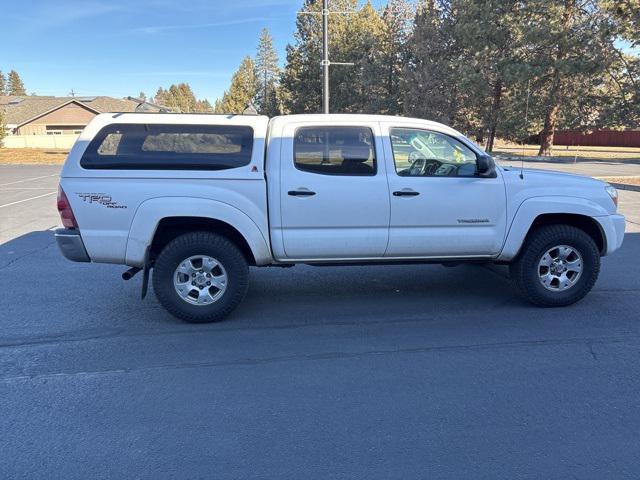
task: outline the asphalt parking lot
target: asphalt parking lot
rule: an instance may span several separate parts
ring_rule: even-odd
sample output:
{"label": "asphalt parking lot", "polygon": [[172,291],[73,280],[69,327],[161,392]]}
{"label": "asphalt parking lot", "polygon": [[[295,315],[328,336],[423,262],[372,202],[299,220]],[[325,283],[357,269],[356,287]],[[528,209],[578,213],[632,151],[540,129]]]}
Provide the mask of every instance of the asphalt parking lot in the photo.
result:
{"label": "asphalt parking lot", "polygon": [[49,229],[59,223],[55,207],[58,167],[0,166],[0,478],[381,478],[533,478],[639,478],[640,465],[640,192],[621,192],[621,209],[631,220],[622,250],[604,259],[601,276],[593,291],[581,303],[562,309],[535,309],[519,299],[502,269],[430,265],[323,268],[308,267],[253,269],[248,297],[227,322],[210,325],[185,325],[166,314],[152,294],[140,302],[140,276],[128,282],[121,281],[122,266],[70,263],[60,256]]}

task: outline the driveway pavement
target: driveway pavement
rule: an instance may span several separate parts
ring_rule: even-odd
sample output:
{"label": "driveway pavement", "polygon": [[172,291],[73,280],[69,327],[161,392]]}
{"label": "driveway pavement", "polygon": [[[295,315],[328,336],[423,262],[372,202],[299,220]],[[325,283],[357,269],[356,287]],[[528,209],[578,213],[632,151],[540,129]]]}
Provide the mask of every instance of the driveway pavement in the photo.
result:
{"label": "driveway pavement", "polygon": [[0,165],[0,244],[30,232],[51,228],[59,225],[60,220],[56,208],[56,196],[60,166],[36,165]]}
{"label": "driveway pavement", "polygon": [[[557,157],[553,162],[544,160],[536,157],[524,157],[524,168],[536,168],[561,171],[571,173],[596,177],[617,176],[640,176],[640,160],[634,159],[596,159],[565,157]],[[522,163],[520,157],[513,157],[503,154],[496,154],[495,157],[502,165],[511,165],[518,168]]]}
{"label": "driveway pavement", "polygon": [[[520,301],[502,269],[465,266],[446,268],[436,265],[253,269],[248,297],[228,321],[212,325],[184,325],[163,312],[152,293],[140,302],[140,278],[121,281],[122,266],[71,263],[60,257],[48,227],[57,223],[52,195],[0,209],[3,237],[0,252],[0,478],[343,478],[347,479],[468,478],[638,478],[640,434],[640,275],[640,233],[629,234],[621,251],[604,259],[601,276],[593,291],[580,303],[563,309],[536,309]],[[0,177],[0,184],[39,176],[26,169],[18,177]],[[10,197],[13,203],[30,197]]]}

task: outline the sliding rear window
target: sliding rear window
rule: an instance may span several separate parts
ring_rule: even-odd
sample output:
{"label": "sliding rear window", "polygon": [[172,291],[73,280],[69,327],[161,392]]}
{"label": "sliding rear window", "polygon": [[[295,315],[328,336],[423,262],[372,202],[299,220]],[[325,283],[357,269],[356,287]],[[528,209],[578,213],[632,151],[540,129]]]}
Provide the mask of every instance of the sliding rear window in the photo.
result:
{"label": "sliding rear window", "polygon": [[221,170],[241,167],[250,164],[253,145],[253,128],[246,126],[193,125],[154,124],[114,124],[104,127],[90,143],[80,162],[82,167],[86,169],[180,170]]}

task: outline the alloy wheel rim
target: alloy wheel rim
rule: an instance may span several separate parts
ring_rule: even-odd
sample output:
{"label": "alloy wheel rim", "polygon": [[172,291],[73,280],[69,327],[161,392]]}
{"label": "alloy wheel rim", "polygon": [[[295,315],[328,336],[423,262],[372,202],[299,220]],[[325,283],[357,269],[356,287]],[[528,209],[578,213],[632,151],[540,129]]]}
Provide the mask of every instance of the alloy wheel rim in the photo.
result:
{"label": "alloy wheel rim", "polygon": [[578,250],[573,247],[566,245],[558,245],[549,249],[544,253],[539,261],[537,273],[540,282],[547,290],[558,292],[566,291],[574,286],[582,275],[583,269],[583,260],[581,255]]}
{"label": "alloy wheel rim", "polygon": [[173,276],[173,281],[174,287],[178,295],[185,301],[193,305],[202,306],[209,305],[219,300],[224,294],[228,285],[228,278],[227,273],[223,266],[217,259],[204,255],[195,255],[185,259],[178,264]]}

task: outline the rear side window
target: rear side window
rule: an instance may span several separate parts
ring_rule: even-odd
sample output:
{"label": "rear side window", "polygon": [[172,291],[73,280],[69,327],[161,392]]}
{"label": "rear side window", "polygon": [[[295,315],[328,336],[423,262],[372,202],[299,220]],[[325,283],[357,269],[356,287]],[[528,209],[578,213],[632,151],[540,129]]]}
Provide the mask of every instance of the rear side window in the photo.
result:
{"label": "rear side window", "polygon": [[102,129],[89,145],[81,160],[81,167],[89,169],[122,169],[219,170],[241,167],[250,164],[253,145],[253,128],[245,126],[191,125],[151,124],[112,124]]}
{"label": "rear side window", "polygon": [[376,163],[373,132],[370,128],[362,127],[336,127],[303,127],[296,130],[294,142],[294,160],[296,168],[300,170],[319,174],[336,175],[376,175]]}

